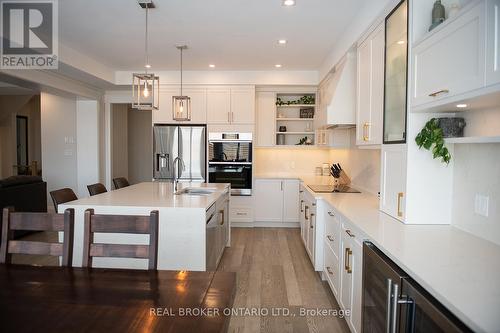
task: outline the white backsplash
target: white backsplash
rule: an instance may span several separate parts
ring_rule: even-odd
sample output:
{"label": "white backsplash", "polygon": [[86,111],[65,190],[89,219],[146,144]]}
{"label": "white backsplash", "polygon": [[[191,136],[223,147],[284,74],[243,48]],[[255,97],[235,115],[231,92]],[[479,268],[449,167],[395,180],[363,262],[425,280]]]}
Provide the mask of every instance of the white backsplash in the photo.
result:
{"label": "white backsplash", "polygon": [[[500,245],[500,144],[456,144],[454,151],[454,177],[453,200],[452,223],[459,228]],[[475,200],[476,194],[489,197],[488,218],[475,213]]]}

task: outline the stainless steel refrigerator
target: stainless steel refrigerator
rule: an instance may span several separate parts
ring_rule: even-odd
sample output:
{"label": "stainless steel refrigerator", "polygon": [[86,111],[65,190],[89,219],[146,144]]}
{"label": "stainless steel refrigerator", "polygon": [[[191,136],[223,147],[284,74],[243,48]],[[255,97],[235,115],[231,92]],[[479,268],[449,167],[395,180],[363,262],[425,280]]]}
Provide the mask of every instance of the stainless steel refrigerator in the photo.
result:
{"label": "stainless steel refrigerator", "polygon": [[155,180],[173,180],[173,162],[176,157],[181,157],[185,165],[185,169],[176,166],[179,180],[184,181],[195,181],[206,182],[206,126],[202,125],[190,126],[192,125],[155,125],[153,132],[153,174]]}

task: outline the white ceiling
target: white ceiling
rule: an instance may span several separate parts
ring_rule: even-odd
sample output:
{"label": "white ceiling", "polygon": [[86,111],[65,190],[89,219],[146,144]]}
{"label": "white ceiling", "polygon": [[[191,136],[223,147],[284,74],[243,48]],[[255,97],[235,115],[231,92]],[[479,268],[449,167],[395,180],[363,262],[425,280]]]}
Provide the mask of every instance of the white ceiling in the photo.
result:
{"label": "white ceiling", "polygon": [[[191,48],[185,52],[184,65],[186,70],[209,70],[208,66],[211,62],[216,65],[216,70],[275,70],[274,64],[283,64],[282,70],[317,70],[333,47],[336,40],[356,14],[360,7],[370,0],[298,0],[295,7],[283,7],[280,0],[154,0],[157,8],[150,11],[150,62],[155,70],[170,70],[179,68],[179,54],[174,45],[186,44]],[[134,0],[59,0],[60,42],[116,70],[130,70],[141,69],[144,63],[144,35],[145,13]],[[276,43],[281,37],[288,40],[287,46],[281,46]]]}

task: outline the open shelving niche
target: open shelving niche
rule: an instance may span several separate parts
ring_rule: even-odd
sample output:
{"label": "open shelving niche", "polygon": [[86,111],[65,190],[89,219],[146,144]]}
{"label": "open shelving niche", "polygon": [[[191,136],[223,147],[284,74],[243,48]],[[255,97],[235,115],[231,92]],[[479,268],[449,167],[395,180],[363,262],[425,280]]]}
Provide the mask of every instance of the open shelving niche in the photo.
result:
{"label": "open shelving niche", "polygon": [[[315,128],[314,124],[316,112],[316,104],[291,104],[289,105],[276,105],[275,142],[277,147],[291,146],[296,147],[315,147]],[[279,97],[283,102],[296,101],[305,96],[314,97],[315,103],[317,100],[316,93],[277,93],[277,101]],[[314,111],[314,116],[311,118],[300,118],[301,109],[305,109],[311,107]],[[310,139],[312,143],[311,145],[296,145],[304,136]],[[279,145],[279,136],[283,135],[285,144],[283,145]],[[280,126],[286,126],[286,132],[280,132],[279,130]]]}

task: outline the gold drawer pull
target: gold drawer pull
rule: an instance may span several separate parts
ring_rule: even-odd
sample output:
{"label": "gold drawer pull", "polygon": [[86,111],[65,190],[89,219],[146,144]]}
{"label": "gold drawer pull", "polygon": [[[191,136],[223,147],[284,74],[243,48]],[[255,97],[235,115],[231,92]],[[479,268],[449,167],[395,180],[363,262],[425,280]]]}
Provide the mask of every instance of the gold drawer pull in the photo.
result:
{"label": "gold drawer pull", "polygon": [[428,95],[431,97],[436,97],[441,94],[448,94],[450,91],[447,89],[444,89],[437,91],[430,94]]}
{"label": "gold drawer pull", "polygon": [[312,218],[316,215],[313,213],[310,214],[311,219],[310,224],[310,228],[313,229],[314,227],[312,222]]}
{"label": "gold drawer pull", "polygon": [[350,267],[350,262],[349,262],[350,257],[352,254],[352,252],[350,248],[345,248],[345,255],[344,259],[345,265],[345,269],[349,275],[350,274],[352,273],[352,267]]}
{"label": "gold drawer pull", "polygon": [[348,229],[344,231],[351,237],[353,238],[356,236],[351,232],[352,231]]}
{"label": "gold drawer pull", "polygon": [[367,122],[368,123],[364,123],[363,128],[363,141],[369,141],[369,128],[371,124]]}
{"label": "gold drawer pull", "polygon": [[334,239],[331,235],[327,235],[327,239],[332,242],[334,241]]}
{"label": "gold drawer pull", "polygon": [[306,205],[305,208],[304,212],[306,213],[304,214],[305,220],[309,220],[308,213],[309,215],[308,211],[309,213],[309,206]]}
{"label": "gold drawer pull", "polygon": [[403,217],[403,212],[401,210],[401,201],[404,195],[403,192],[399,192],[401,193],[398,193],[397,209],[397,213],[398,217]]}
{"label": "gold drawer pull", "polygon": [[219,213],[221,214],[222,218],[221,223],[220,221],[220,225],[224,225],[225,221],[224,220],[224,210],[220,210]]}
{"label": "gold drawer pull", "polygon": [[328,215],[332,217],[335,217],[335,214],[332,212],[328,212]]}
{"label": "gold drawer pull", "polygon": [[326,269],[328,273],[328,274],[333,275],[333,270],[332,272],[331,267],[327,266]]}

